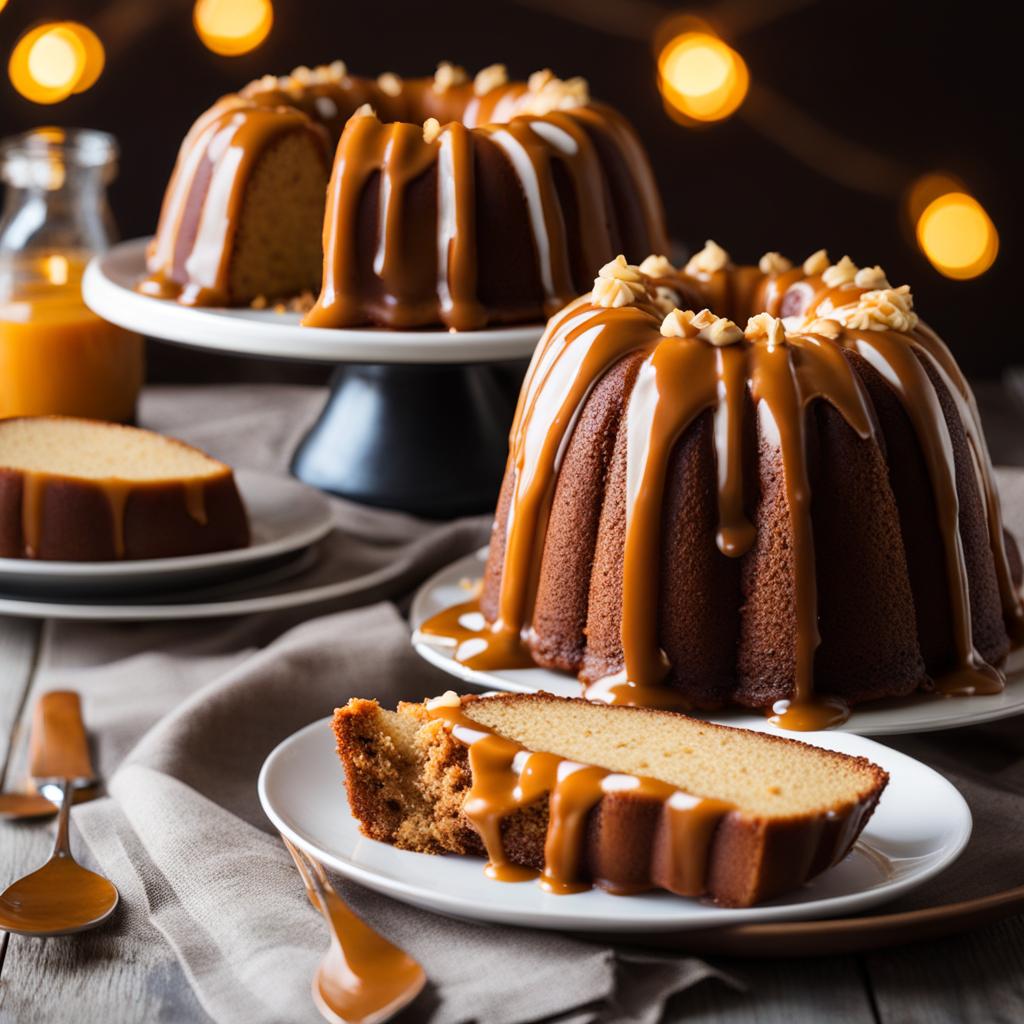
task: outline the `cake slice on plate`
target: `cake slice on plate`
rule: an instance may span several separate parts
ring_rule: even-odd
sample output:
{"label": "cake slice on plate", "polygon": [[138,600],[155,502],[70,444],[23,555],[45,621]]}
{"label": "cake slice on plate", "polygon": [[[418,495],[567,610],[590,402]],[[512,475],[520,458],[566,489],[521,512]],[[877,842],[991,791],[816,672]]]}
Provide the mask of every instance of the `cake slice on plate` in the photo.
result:
{"label": "cake slice on plate", "polygon": [[84,561],[155,558],[198,554],[247,546],[249,542],[249,522],[230,467],[187,444],[146,430],[97,421],[69,417],[47,416],[9,419],[0,423],[0,557]]}
{"label": "cake slice on plate", "polygon": [[354,699],[335,712],[333,725],[352,811],[367,837],[423,853],[485,854],[490,876],[512,882],[540,873],[541,884],[553,892],[576,892],[593,884],[623,895],[659,887],[687,897],[709,897],[726,906],[749,906],[796,888],[845,857],[860,834],[888,781],[887,773],[869,761],[763,733],[711,724],[676,713],[601,704],[540,693],[460,697],[452,692],[421,704],[402,703],[394,713],[369,700]]}

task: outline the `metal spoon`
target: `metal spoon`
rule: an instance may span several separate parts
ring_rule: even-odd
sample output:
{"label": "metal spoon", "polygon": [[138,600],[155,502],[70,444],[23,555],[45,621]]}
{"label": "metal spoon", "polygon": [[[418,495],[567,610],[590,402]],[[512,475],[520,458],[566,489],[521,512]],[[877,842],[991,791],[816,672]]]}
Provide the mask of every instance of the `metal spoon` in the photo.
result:
{"label": "metal spoon", "polygon": [[321,865],[281,836],[297,866],[312,904],[325,918],[331,934],[331,946],[323,958],[313,979],[312,990],[313,998],[322,1016],[333,1024],[383,1024],[410,1003],[422,990],[426,983],[426,975],[419,963],[370,927],[349,908],[333,888]]}
{"label": "metal spoon", "polygon": [[12,884],[0,896],[0,929],[26,935],[41,936],[69,934],[97,926],[109,918],[119,902],[117,888],[106,879],[78,865],[71,855],[68,830],[73,786],[94,777],[77,692],[53,691],[42,696],[36,705],[30,749],[30,773],[59,807],[57,832],[53,853],[44,866]]}

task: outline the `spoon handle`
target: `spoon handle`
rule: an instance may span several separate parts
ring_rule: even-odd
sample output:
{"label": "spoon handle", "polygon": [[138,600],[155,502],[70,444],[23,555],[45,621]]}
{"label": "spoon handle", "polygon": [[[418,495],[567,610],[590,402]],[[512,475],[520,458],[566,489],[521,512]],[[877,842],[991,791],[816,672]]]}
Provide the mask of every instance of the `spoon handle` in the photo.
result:
{"label": "spoon handle", "polygon": [[35,706],[30,744],[30,774],[36,780],[87,782],[95,778],[81,711],[80,695],[73,691],[51,691],[42,695]]}
{"label": "spoon handle", "polygon": [[69,832],[70,811],[73,798],[72,780],[68,779],[62,779],[59,784],[61,793],[57,823],[56,836],[52,856],[71,859]]}

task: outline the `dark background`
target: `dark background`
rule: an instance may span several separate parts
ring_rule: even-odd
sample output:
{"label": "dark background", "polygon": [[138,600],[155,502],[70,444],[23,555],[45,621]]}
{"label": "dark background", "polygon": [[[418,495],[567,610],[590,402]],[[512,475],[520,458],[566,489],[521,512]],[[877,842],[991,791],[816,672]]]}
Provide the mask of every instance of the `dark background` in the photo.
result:
{"label": "dark background", "polygon": [[[944,335],[969,373],[992,377],[1020,358],[1020,283],[1015,277],[1021,218],[1015,201],[1021,181],[1019,82],[1024,60],[1006,3],[784,2],[727,2],[685,9],[646,0],[460,0],[448,3],[413,0],[275,0],[272,34],[256,51],[236,58],[209,53],[193,30],[191,0],[11,0],[0,14],[0,49],[4,62],[23,29],[42,20],[73,18],[92,26],[107,47],[107,68],[92,90],[49,108],[18,97],[4,72],[0,85],[0,135],[47,123],[100,127],[117,134],[123,149],[121,172],[111,197],[123,237],[151,233],[178,144],[194,117],[218,96],[261,74],[343,58],[354,73],[429,74],[440,58],[464,64],[471,74],[491,61],[505,62],[514,78],[548,65],[565,78],[578,73],[589,79],[592,94],[616,105],[632,120],[649,151],[661,186],[673,237],[691,247],[712,236],[745,263],[774,248],[798,260],[824,244],[835,259],[846,251],[860,264],[882,263],[893,283],[911,283],[919,312]],[[666,115],[656,86],[653,39],[663,17],[687,12],[706,17],[746,57],[756,91],[737,117],[699,129],[681,127]],[[974,281],[949,281],[932,268],[915,244],[901,193],[918,174],[941,170],[957,174],[990,213],[1000,233],[1001,249],[994,267]]]}

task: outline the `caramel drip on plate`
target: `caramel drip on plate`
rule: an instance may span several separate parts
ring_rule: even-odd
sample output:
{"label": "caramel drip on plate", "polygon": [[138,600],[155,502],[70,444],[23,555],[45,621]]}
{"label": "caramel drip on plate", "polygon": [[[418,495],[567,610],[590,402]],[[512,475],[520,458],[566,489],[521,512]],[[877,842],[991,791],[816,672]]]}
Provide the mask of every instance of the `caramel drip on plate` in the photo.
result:
{"label": "caramel drip on plate", "polygon": [[[954,628],[955,664],[935,681],[940,692],[951,695],[997,693],[1004,676],[977,653],[972,634],[969,586],[959,525],[959,503],[952,443],[937,391],[924,366],[930,365],[949,392],[963,420],[986,517],[1005,619],[1013,641],[1024,640],[1024,610],[1010,574],[992,468],[973,396],[947,348],[924,326],[911,331],[850,329],[833,322],[835,338],[796,327],[786,334],[716,346],[700,337],[665,337],[659,332],[664,311],[644,300],[612,310],[590,304],[586,295],[551,321],[534,355],[521,395],[510,438],[509,472],[512,480],[496,620],[479,626],[496,637],[478,667],[497,668],[526,663],[519,641],[530,629],[549,512],[564,451],[591,390],[617,362],[631,356],[640,362],[620,430],[626,431],[626,518],[621,618],[622,670],[587,686],[586,696],[615,703],[685,707],[677,691],[664,683],[669,667],[658,640],[660,534],[667,472],[675,445],[702,412],[712,412],[717,463],[718,546],[723,555],[744,558],[756,543],[757,531],[748,518],[746,468],[751,462],[749,414],[756,415],[757,445],[778,450],[789,517],[796,641],[791,695],[768,710],[776,723],[792,729],[822,728],[842,721],[849,713],[841,700],[815,691],[814,662],[819,643],[817,586],[806,432],[809,408],[819,400],[829,403],[860,438],[877,443],[874,414],[862,380],[846,352],[856,353],[882,375],[908,414],[933,486]],[[857,302],[867,289],[849,283],[834,288],[797,268],[772,276],[745,267],[698,275],[679,274],[675,290],[726,303],[742,317],[760,306],[812,320]],[[671,278],[656,282],[672,288]]]}
{"label": "caramel drip on plate", "polygon": [[[513,863],[506,854],[502,825],[510,816],[547,796],[549,814],[540,884],[546,891],[556,894],[576,893],[590,888],[585,855],[588,816],[607,795],[628,794],[629,799],[659,804],[659,837],[652,850],[651,884],[641,888],[661,887],[681,895],[698,896],[705,892],[708,865],[716,828],[735,807],[721,800],[693,797],[660,780],[614,772],[596,766],[581,764],[546,752],[534,752],[472,720],[461,708],[445,705],[428,710],[429,717],[444,721],[455,739],[467,747],[473,782],[462,810],[480,836],[488,856],[486,874],[496,880],[517,882],[537,877],[537,872]],[[593,878],[593,883],[618,894],[640,891],[640,887],[611,878]]]}

